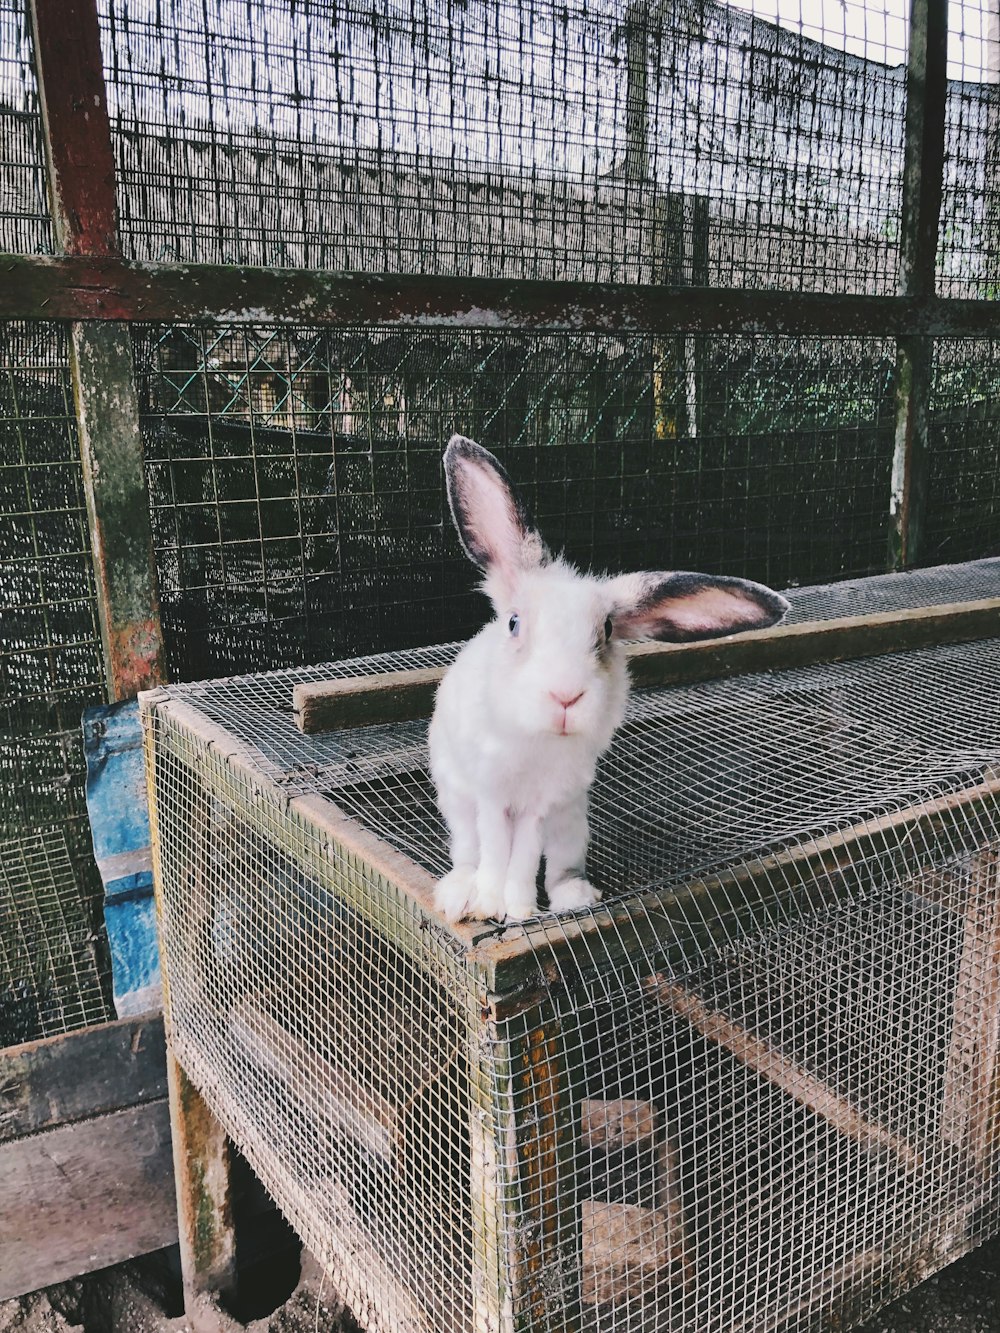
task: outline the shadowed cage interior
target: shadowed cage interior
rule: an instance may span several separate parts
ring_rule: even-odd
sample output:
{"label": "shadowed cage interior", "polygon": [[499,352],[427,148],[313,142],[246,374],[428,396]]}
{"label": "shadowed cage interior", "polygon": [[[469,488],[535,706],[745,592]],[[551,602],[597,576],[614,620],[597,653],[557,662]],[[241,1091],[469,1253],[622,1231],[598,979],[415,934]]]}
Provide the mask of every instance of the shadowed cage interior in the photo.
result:
{"label": "shadowed cage interior", "polygon": [[[449,662],[452,646],[156,692],[144,702],[156,821],[170,1032],[181,1059],[293,1223],[374,1328],[498,1330],[521,1318],[533,1329],[704,1330],[817,1329],[858,1319],[997,1229],[997,1001],[1000,996],[999,640],[990,640],[635,694],[593,788],[590,872],[605,894],[599,907],[507,929],[487,922],[459,937],[424,909],[426,888],[447,866],[445,836],[427,775],[426,722],[301,736],[290,713],[294,682]],[[855,584],[854,613],[996,595],[995,560]],[[793,621],[842,615],[844,587],[793,591]]]}

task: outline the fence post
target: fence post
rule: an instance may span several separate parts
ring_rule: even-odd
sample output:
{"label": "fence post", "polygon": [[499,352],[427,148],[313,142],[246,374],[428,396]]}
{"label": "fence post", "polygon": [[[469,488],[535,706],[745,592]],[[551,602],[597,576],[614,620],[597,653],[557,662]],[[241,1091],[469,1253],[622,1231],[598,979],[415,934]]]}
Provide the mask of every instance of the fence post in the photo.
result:
{"label": "fence post", "polygon": [[[107,321],[70,322],[69,342],[107,685],[111,700],[125,699],[164,680],[163,643],[130,337],[126,326]],[[42,109],[50,197],[57,248],[63,255],[85,258],[119,257],[117,228],[114,162],[96,0],[31,0],[36,69]]]}
{"label": "fence post", "polygon": [[[948,0],[912,0],[906,90],[906,115],[900,251],[899,295],[933,298],[944,164],[944,128],[947,82]],[[889,569],[896,570],[912,567],[921,561],[928,469],[929,408],[934,346],[926,335],[902,336],[897,342],[896,421],[890,505]]]}

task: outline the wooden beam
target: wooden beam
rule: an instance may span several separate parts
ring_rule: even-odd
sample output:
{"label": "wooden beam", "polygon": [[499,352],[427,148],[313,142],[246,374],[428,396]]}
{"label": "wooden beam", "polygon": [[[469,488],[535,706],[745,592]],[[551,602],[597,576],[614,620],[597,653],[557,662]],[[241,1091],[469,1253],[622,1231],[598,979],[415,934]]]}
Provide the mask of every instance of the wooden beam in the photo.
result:
{"label": "wooden beam", "polygon": [[213,321],[226,323],[368,327],[397,323],[416,328],[475,328],[665,334],[702,332],[886,336],[916,334],[996,336],[1000,331],[1000,307],[996,301],[914,296],[873,296],[835,293],[529,280],[513,283],[501,279],[352,273],[229,265],[159,264],[100,257],[31,256],[0,254],[0,319],[74,319],[155,322]]}
{"label": "wooden beam", "polygon": [[91,544],[96,578],[107,687],[112,701],[129,698],[165,680],[165,654],[160,612],[129,331],[119,324],[77,323],[71,326],[71,356]]}
{"label": "wooden beam", "polygon": [[[947,76],[948,0],[912,0],[907,73],[906,121],[902,189],[899,296],[933,301],[943,182]],[[933,342],[916,328],[903,332],[897,347],[896,424],[891,493],[889,569],[906,569],[920,563],[927,493],[929,409],[933,362]]]}
{"label": "wooden beam", "polygon": [[119,253],[116,219],[115,172],[96,0],[31,0],[35,59],[47,155],[50,201],[58,246],[66,255],[111,256]]}
{"label": "wooden beam", "polygon": [[[633,644],[626,649],[633,685],[646,688],[682,685],[755,672],[780,670],[991,637],[1000,634],[1000,599],[993,599],[783,626],[690,644]],[[296,685],[293,689],[293,709],[298,727],[307,733],[390,723],[431,715],[436,688],[446,667],[371,675]]]}
{"label": "wooden beam", "polygon": [[171,1167],[170,1125],[166,1100],[160,1099],[0,1144],[0,1211],[0,1301],[173,1244],[177,1238],[177,1219]]}
{"label": "wooden beam", "polygon": [[225,1132],[168,1047],[167,1065],[174,1176],[181,1262],[186,1306],[210,1328],[212,1320],[211,1300],[234,1290],[236,1278],[235,1243],[230,1182],[230,1152]]}
{"label": "wooden beam", "polygon": [[[130,339],[127,328],[85,321],[88,311],[80,303],[66,313],[71,320],[70,351],[107,684],[111,700],[126,699],[164,679],[164,654]],[[113,153],[96,0],[32,0],[33,35],[44,129],[50,200],[57,242],[66,263],[119,262]],[[41,318],[51,318],[45,302],[38,311]]]}
{"label": "wooden beam", "polygon": [[158,1013],[99,1025],[21,1045],[0,1050],[0,1142],[116,1110],[164,1099],[167,1094],[163,1019]]}
{"label": "wooden beam", "polygon": [[709,1008],[697,994],[664,976],[654,975],[647,980],[646,989],[658,1002],[683,1019],[710,1041],[724,1048],[755,1073],[780,1089],[796,1102],[827,1121],[832,1127],[864,1148],[875,1152],[890,1151],[904,1170],[911,1171],[919,1165],[920,1159],[916,1149],[905,1139],[866,1117],[827,1083],[783,1053],[780,1049],[720,1011]]}

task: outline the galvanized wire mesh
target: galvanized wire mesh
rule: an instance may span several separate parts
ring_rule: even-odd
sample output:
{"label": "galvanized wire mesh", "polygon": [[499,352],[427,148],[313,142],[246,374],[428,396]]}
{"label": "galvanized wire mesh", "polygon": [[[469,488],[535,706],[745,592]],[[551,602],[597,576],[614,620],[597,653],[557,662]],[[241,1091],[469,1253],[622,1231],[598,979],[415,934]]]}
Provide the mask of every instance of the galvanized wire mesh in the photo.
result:
{"label": "galvanized wire mesh", "polygon": [[549,543],[593,568],[692,568],[743,574],[782,586],[885,569],[893,431],[894,350],[880,339],[709,337],[679,339],[581,334],[531,335],[495,331],[418,333],[406,330],[239,329],[231,327],[149,330],[136,352],[161,595],[172,678],[189,679],[453,639],[474,629],[484,616],[447,518],[440,463],[442,441],[457,429],[493,448],[517,478]]}
{"label": "galvanized wire mesh", "polygon": [[32,40],[24,0],[0,0],[0,253],[48,253],[52,247],[51,225],[47,200],[44,159],[37,85],[32,60]]}
{"label": "galvanized wire mesh", "polygon": [[[7,323],[0,332],[0,766],[0,839],[14,857],[9,874],[20,876],[22,839],[66,845],[75,879],[39,880],[38,893],[66,892],[65,910],[91,912],[103,893],[92,855],[84,795],[85,767],[80,719],[83,708],[106,698],[81,465],[64,331],[56,325]],[[61,995],[77,974],[62,970],[77,947],[62,931],[61,918],[53,917],[49,961],[35,979],[39,995],[54,987]],[[0,972],[0,992],[13,997],[26,985],[24,975]],[[94,1012],[89,1001],[80,1000],[80,1021]],[[90,944],[86,943],[80,967],[89,966]],[[0,1026],[0,1045],[12,1036]],[[22,1032],[19,1018],[12,1032]]]}
{"label": "galvanized wire mesh", "polygon": [[[347,1298],[379,1329],[503,1328],[514,1317],[533,1329],[700,1330],[817,1329],[861,1317],[1000,1225],[993,1163],[1000,1143],[994,1105],[1000,944],[1000,640],[638,694],[593,787],[591,872],[606,892],[600,906],[506,930],[495,923],[457,934],[426,913],[424,893],[448,860],[426,773],[425,723],[303,738],[290,719],[290,687],[305,671],[167,690],[146,700],[171,1038],[184,1064],[307,1242],[325,1258]],[[397,653],[357,669],[412,665],[425,658]],[[979,571],[983,596],[997,590],[994,563]]]}
{"label": "galvanized wire mesh", "polygon": [[151,7],[102,0],[105,58],[114,117],[123,231],[129,253],[140,258],[258,263],[354,270],[892,292],[895,285],[904,112],[902,25],[869,24],[863,59],[843,51],[844,34],[835,20],[779,27],[725,4],[653,0],[520,4],[505,0],[427,0],[418,4],[243,4],[241,0],[175,1]]}
{"label": "galvanized wire mesh", "polygon": [[1000,18],[991,0],[953,0],[949,5],[949,82],[945,118],[945,151],[938,261],[938,289],[941,295],[995,300],[1000,282],[1000,188],[997,181],[1000,162]]}
{"label": "galvanized wire mesh", "polygon": [[11,1045],[106,1020],[110,1015],[103,982],[106,966],[100,938],[100,915],[86,884],[75,865],[64,827],[34,830],[26,837],[0,842],[0,1046]]}

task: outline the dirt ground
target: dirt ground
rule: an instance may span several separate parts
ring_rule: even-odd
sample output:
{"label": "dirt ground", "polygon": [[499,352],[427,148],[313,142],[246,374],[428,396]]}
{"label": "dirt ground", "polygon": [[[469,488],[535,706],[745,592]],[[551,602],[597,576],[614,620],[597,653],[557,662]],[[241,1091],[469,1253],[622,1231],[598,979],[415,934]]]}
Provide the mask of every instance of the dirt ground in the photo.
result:
{"label": "dirt ground", "polygon": [[[167,1293],[148,1264],[128,1264],[15,1301],[0,1303],[0,1333],[190,1333],[189,1320],[169,1308],[177,1296]],[[1000,1240],[996,1240],[950,1267],[880,1313],[856,1333],[1000,1333]],[[231,1327],[249,1333],[360,1333],[357,1325],[327,1292],[319,1267],[306,1257],[300,1281],[290,1297],[270,1316]]]}

